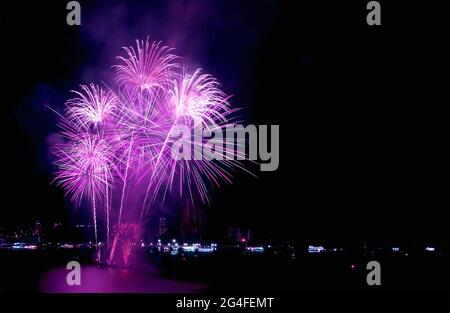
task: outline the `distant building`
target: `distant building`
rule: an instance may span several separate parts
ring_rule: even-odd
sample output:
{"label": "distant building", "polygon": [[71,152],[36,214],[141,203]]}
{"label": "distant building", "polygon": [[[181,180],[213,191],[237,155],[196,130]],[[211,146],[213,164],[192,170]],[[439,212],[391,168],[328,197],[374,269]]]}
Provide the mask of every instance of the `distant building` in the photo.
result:
{"label": "distant building", "polygon": [[159,218],[158,233],[158,237],[163,237],[166,233],[167,232],[166,219],[164,217],[160,217],[162,218]]}
{"label": "distant building", "polygon": [[187,198],[183,206],[182,212],[181,235],[181,239],[189,241],[202,241],[202,212],[201,207],[193,206]]}
{"label": "distant building", "polygon": [[251,241],[253,238],[251,229],[247,229],[238,227],[228,227],[228,239],[234,241],[247,242]]}
{"label": "distant building", "polygon": [[35,235],[40,236],[42,231],[42,226],[40,222],[38,221],[36,221],[35,224]]}
{"label": "distant building", "polygon": [[39,244],[41,243],[42,225],[41,224],[39,221],[36,221],[35,224],[34,234],[33,238],[33,242]]}

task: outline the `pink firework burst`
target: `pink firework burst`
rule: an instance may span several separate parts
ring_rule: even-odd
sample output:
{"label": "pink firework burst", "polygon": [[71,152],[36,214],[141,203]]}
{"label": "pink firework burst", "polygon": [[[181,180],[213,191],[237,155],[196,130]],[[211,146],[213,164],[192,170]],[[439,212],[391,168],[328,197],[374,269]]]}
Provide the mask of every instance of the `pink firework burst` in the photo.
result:
{"label": "pink firework burst", "polygon": [[173,116],[176,122],[180,119],[188,119],[192,120],[193,124],[209,128],[216,128],[219,124],[227,121],[226,115],[230,112],[227,96],[219,89],[220,85],[215,78],[208,74],[201,74],[201,69],[197,69],[192,75],[186,74],[179,79],[173,80],[173,87],[168,91],[169,105],[173,111]]}
{"label": "pink firework burst", "polygon": [[72,99],[71,99],[66,102],[66,111],[69,119],[73,122],[80,124],[85,128],[88,128],[92,125],[97,126],[97,125],[106,121],[108,117],[112,115],[117,105],[117,101],[115,95],[111,92],[102,88],[98,85],[90,84],[89,86],[81,85],[82,92],[72,91],[78,96]]}
{"label": "pink firework burst", "polygon": [[109,144],[103,139],[97,136],[86,133],[78,138],[60,146],[55,152],[58,158],[55,163],[58,169],[56,173],[55,180],[58,185],[62,185],[71,196],[73,200],[79,203],[84,196],[95,198],[97,197],[104,196],[108,186],[111,184],[113,175],[114,161],[115,156]]}
{"label": "pink firework burst", "polygon": [[115,66],[117,72],[116,81],[123,87],[130,88],[138,88],[141,90],[153,91],[157,88],[161,88],[165,89],[169,83],[174,69],[178,66],[174,61],[178,58],[171,53],[173,49],[166,46],[161,46],[161,42],[149,42],[148,36],[146,41],[140,40],[136,40],[137,45],[136,49],[131,46],[122,48],[127,52],[127,57],[118,56],[117,58],[123,63]]}
{"label": "pink firework burst", "polygon": [[[116,73],[115,80],[116,86],[101,87],[93,84],[81,85],[81,91],[74,91],[76,97],[67,101],[64,113],[59,123],[65,142],[53,147],[57,158],[55,179],[56,183],[64,188],[73,201],[80,203],[83,198],[91,199],[96,237],[97,239],[97,202],[104,204],[107,218],[107,234],[109,243],[110,210],[116,210],[117,225],[122,224],[122,211],[135,209],[125,204],[131,193],[136,198],[139,194],[140,218],[161,198],[161,204],[169,193],[172,197],[188,197],[193,203],[197,197],[204,203],[210,203],[209,193],[210,189],[232,181],[233,172],[238,168],[247,171],[234,157],[237,153],[219,140],[215,144],[215,152],[228,156],[215,159],[198,153],[205,144],[205,139],[195,131],[198,127],[210,133],[223,131],[229,126],[235,109],[230,108],[229,98],[220,88],[219,82],[212,76],[198,69],[190,73],[176,63],[178,57],[172,53],[173,49],[151,41],[136,40],[136,47],[124,47],[125,56],[118,56],[119,64],[114,66]],[[194,158],[184,159],[181,152],[173,147],[184,142],[192,147]],[[190,130],[194,135],[189,138],[179,138],[179,127]],[[119,192],[120,197],[112,197],[113,190]]]}

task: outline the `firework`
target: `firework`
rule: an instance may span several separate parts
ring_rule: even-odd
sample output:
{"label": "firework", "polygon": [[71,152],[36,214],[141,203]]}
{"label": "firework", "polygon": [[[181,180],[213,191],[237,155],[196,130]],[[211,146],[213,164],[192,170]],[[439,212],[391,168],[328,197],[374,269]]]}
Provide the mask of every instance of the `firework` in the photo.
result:
{"label": "firework", "polygon": [[[193,202],[197,197],[204,203],[209,202],[209,188],[231,181],[234,168],[243,168],[232,158],[213,160],[199,157],[197,149],[204,144],[203,139],[195,131],[198,127],[211,132],[222,130],[229,125],[230,117],[236,111],[230,108],[229,99],[221,90],[219,82],[212,76],[204,73],[199,69],[190,74],[187,70],[176,63],[178,57],[172,54],[172,49],[155,42],[151,43],[147,37],[147,41],[137,40],[136,47],[124,47],[126,55],[117,57],[120,63],[116,66],[115,86],[102,87],[93,84],[81,85],[81,91],[74,91],[75,97],[66,102],[65,112],[59,123],[64,142],[52,148],[57,158],[55,179],[56,183],[64,188],[73,201],[80,203],[83,198],[90,199],[97,240],[97,207],[99,203],[105,206],[107,221],[107,237],[109,241],[110,210],[116,210],[117,230],[122,226],[123,210],[132,210],[125,205],[128,194],[142,192],[140,215],[141,219],[158,198],[163,201],[168,194],[181,197],[187,197]],[[178,132],[179,126],[194,131],[193,143],[195,158],[187,160],[173,154],[175,144],[179,143]],[[234,150],[230,151],[225,147],[217,145],[216,150],[229,156],[235,154]],[[120,192],[119,200],[113,202],[112,189]]]}
{"label": "firework", "polygon": [[116,107],[116,98],[112,92],[104,90],[100,87],[93,84],[88,85],[90,86],[81,85],[82,92],[72,91],[78,97],[68,100],[66,103],[66,110],[68,117],[72,122],[80,124],[83,127],[87,129],[92,125],[96,126],[101,123],[104,123],[110,115],[112,115]]}
{"label": "firework", "polygon": [[58,168],[55,179],[58,185],[62,185],[71,196],[73,200],[79,203],[84,196],[95,198],[101,197],[105,195],[107,186],[111,183],[114,154],[106,141],[97,136],[86,133],[82,135],[77,139],[62,145],[57,149],[55,153],[58,157],[56,164]]}
{"label": "firework", "polygon": [[117,73],[116,80],[121,87],[143,90],[152,91],[158,88],[166,88],[170,82],[171,76],[177,65],[174,61],[178,58],[170,52],[173,50],[166,46],[161,46],[161,43],[150,43],[148,36],[146,41],[140,40],[136,40],[137,45],[136,49],[131,46],[122,48],[127,52],[127,57],[118,56],[117,58],[123,63],[115,66]]}
{"label": "firework", "polygon": [[95,135],[87,134],[83,134],[72,141],[61,146],[55,152],[58,157],[56,164],[58,168],[55,179],[56,182],[65,188],[67,193],[71,195],[72,200],[80,203],[83,197],[90,199],[92,208],[96,246],[98,244],[97,223],[97,210],[96,199],[108,199],[108,187],[111,182],[112,176],[113,160],[114,156],[109,145],[102,139]]}

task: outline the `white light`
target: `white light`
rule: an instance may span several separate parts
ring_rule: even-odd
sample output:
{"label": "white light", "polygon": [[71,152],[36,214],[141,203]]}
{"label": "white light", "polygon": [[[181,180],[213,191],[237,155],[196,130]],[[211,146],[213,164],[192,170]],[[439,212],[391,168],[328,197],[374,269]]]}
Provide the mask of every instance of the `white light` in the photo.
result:
{"label": "white light", "polygon": [[257,246],[255,247],[246,247],[246,250],[252,252],[264,252],[264,248],[261,246]]}
{"label": "white light", "polygon": [[191,246],[184,246],[183,249],[184,251],[189,252],[193,252],[195,251],[195,247]]}
{"label": "white light", "polygon": [[325,251],[325,248],[322,246],[308,246],[308,252],[311,253],[319,253]]}
{"label": "white light", "polygon": [[198,247],[198,252],[202,252],[209,253],[214,251],[214,249],[210,248],[204,248],[200,247],[199,249]]}
{"label": "white light", "polygon": [[433,247],[426,247],[426,249],[425,250],[430,252],[434,252],[435,250],[435,248]]}

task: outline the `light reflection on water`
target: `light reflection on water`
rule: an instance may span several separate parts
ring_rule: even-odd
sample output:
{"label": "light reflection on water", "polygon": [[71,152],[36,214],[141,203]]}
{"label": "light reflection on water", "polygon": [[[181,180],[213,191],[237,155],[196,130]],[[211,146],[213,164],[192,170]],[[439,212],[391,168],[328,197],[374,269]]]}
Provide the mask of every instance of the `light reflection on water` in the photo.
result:
{"label": "light reflection on water", "polygon": [[58,293],[175,293],[198,292],[205,290],[207,286],[199,284],[187,282],[181,282],[176,280],[163,278],[159,277],[154,270],[143,273],[121,268],[100,267],[93,265],[81,265],[81,286],[69,286],[66,282],[66,277],[69,272],[64,266],[55,268],[43,274],[39,286],[39,292]]}

